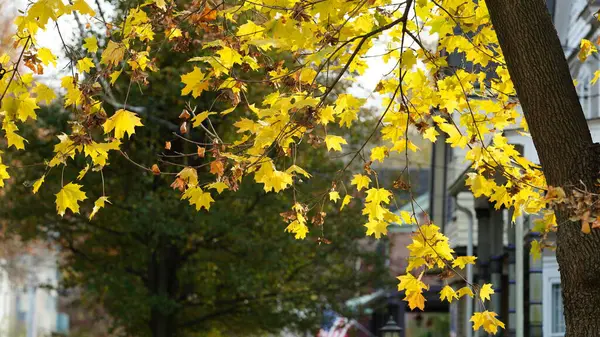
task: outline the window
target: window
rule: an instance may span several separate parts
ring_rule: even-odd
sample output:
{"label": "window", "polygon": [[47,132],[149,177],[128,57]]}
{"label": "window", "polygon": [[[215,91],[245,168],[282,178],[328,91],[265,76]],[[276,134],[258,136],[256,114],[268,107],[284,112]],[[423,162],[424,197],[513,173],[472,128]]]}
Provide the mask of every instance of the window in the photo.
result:
{"label": "window", "polygon": [[543,310],[543,337],[563,337],[566,331],[563,310],[562,294],[561,290],[560,277],[558,270],[558,265],[554,256],[548,256],[543,258]]}
{"label": "window", "polygon": [[565,332],[565,324],[563,312],[563,307],[561,289],[561,285],[558,283],[554,283],[551,288],[552,294],[552,303],[551,307],[552,313],[552,326],[551,324],[552,332],[552,336],[557,335],[562,336]]}
{"label": "window", "polygon": [[592,102],[591,81],[592,77],[587,67],[583,67],[580,72],[578,77],[577,92],[579,97],[580,103],[583,109],[586,118],[591,118],[595,115],[592,109]]}

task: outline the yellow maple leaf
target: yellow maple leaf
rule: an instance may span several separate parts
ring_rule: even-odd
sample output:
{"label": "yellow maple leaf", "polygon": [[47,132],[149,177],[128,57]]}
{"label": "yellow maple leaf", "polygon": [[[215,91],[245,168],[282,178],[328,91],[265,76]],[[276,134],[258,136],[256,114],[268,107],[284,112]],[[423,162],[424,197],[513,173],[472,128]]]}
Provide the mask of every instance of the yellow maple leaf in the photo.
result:
{"label": "yellow maple leaf", "polygon": [[351,184],[357,186],[357,190],[361,190],[364,188],[368,188],[371,181],[371,179],[367,176],[360,174],[355,174],[352,179]]}
{"label": "yellow maple leaf", "polygon": [[456,292],[448,285],[446,285],[440,292],[440,300],[446,300],[450,303],[451,303],[453,299],[458,299],[458,296]]}
{"label": "yellow maple leaf", "polygon": [[115,71],[113,72],[109,75],[110,79],[110,81],[111,85],[115,85],[114,84],[122,72],[120,69],[119,71]]}
{"label": "yellow maple leaf", "polygon": [[435,142],[439,134],[435,128],[434,127],[430,127],[426,129],[423,134],[423,138],[426,139],[430,140],[431,142]]}
{"label": "yellow maple leaf", "polygon": [[367,194],[366,201],[369,202],[379,204],[383,202],[383,203],[388,204],[391,196],[392,196],[392,193],[387,190],[383,188],[372,188],[368,190],[367,189]]}
{"label": "yellow maple leaf", "polygon": [[323,125],[327,125],[328,123],[333,122],[335,121],[334,112],[335,112],[332,106],[327,106],[319,111],[319,116],[318,123]]}
{"label": "yellow maple leaf", "polygon": [[492,334],[496,334],[498,330],[498,327],[505,328],[505,324],[496,318],[497,314],[494,312],[487,311],[487,310],[483,312],[477,312],[473,314],[470,321],[474,323],[473,329],[478,330],[482,325],[486,332]]}
{"label": "yellow maple leaf", "polygon": [[86,165],[79,173],[77,177],[77,180],[79,180],[83,179],[85,175],[86,175],[90,168],[90,166],[91,165],[87,164]]}
{"label": "yellow maple leaf", "polygon": [[196,169],[192,167],[186,167],[180,171],[177,175],[177,177],[181,178],[188,186],[189,187],[193,187],[197,185],[198,183],[198,174]]}
{"label": "yellow maple leaf", "polygon": [[197,98],[201,93],[209,87],[209,82],[205,80],[205,76],[198,67],[194,67],[192,72],[185,74],[181,76],[181,80],[185,85],[181,92],[182,96],[191,93],[194,98]]}
{"label": "yellow maple leaf", "polygon": [[36,94],[36,99],[38,103],[44,100],[46,104],[47,104],[51,103],[56,97],[55,93],[52,89],[45,85],[41,83],[36,83],[36,85],[33,89],[32,91]]}
{"label": "yellow maple leaf", "polygon": [[460,298],[466,295],[470,296],[472,299],[474,296],[474,295],[471,288],[468,286],[464,286],[466,287],[463,287],[456,292],[458,297],[459,298]]}
{"label": "yellow maple leaf", "polygon": [[223,182],[213,182],[215,183],[211,183],[206,186],[209,189],[216,189],[217,191],[217,193],[221,194],[223,190],[228,189],[229,187],[228,185]]}
{"label": "yellow maple leaf", "polygon": [[214,200],[209,192],[204,192],[199,186],[195,186],[187,189],[181,198],[182,200],[187,199],[191,205],[195,205],[197,212],[203,208],[204,208],[208,211],[210,208],[211,204]]}
{"label": "yellow maple leaf", "polygon": [[71,183],[69,183],[62,188],[56,195],[56,208],[59,215],[64,216],[66,209],[70,209],[74,213],[79,213],[79,202],[87,199],[85,192],[81,191],[82,185]]}
{"label": "yellow maple leaf", "polygon": [[334,135],[326,135],[325,140],[326,146],[328,150],[341,151],[342,149],[341,145],[343,144],[347,144],[346,140],[342,137]]}
{"label": "yellow maple leaf", "polygon": [[383,235],[387,235],[387,228],[389,224],[387,222],[375,219],[372,219],[364,225],[367,229],[366,236],[374,235],[376,239],[378,239]]}
{"label": "yellow maple leaf", "polygon": [[18,105],[17,110],[17,116],[20,121],[26,121],[30,118],[36,121],[37,117],[35,111],[37,109],[39,109],[39,107],[36,103],[35,99],[29,96],[29,93],[25,93],[21,95],[16,101]]}
{"label": "yellow maple leaf", "polygon": [[85,37],[83,47],[89,51],[91,53],[96,53],[98,50],[98,46],[97,39],[95,36],[91,36],[86,38]]}
{"label": "yellow maple leaf", "polygon": [[105,206],[105,203],[109,203],[110,205],[110,202],[106,196],[102,196],[95,201],[93,209],[89,217],[89,220],[93,220],[91,219],[96,215],[99,210]]}
{"label": "yellow maple leaf", "polygon": [[101,64],[112,65],[114,66],[121,62],[124,56],[126,49],[124,45],[120,43],[116,43],[110,40],[107,45],[101,56]]}
{"label": "yellow maple leaf", "polygon": [[193,124],[192,125],[193,127],[197,127],[201,125],[202,122],[208,118],[208,116],[217,114],[214,112],[205,111],[196,115],[192,120]]}
{"label": "yellow maple leaf", "polygon": [[330,193],[329,191],[329,196],[330,200],[334,202],[334,203],[341,198],[340,197],[339,192],[335,191],[331,191]]}
{"label": "yellow maple leaf", "polygon": [[57,62],[57,58],[52,52],[50,49],[43,47],[45,48],[40,48],[37,53],[38,58],[44,65],[48,66],[49,64],[53,64],[53,66],[56,66]]}
{"label": "yellow maple leaf", "polygon": [[256,25],[253,21],[249,20],[246,23],[240,26],[236,35],[239,37],[243,38],[252,39],[257,39],[261,37],[262,37],[263,33],[265,30],[265,28],[259,25]]}
{"label": "yellow maple leaf", "polygon": [[154,4],[160,9],[165,10],[166,8],[166,1],[164,0],[154,0]]}
{"label": "yellow maple leaf", "polygon": [[309,178],[311,177],[310,173],[309,173],[300,167],[294,164],[287,169],[286,172],[290,174],[295,173],[301,174],[307,178]]}
{"label": "yellow maple leaf", "polygon": [[464,269],[467,263],[468,264],[474,264],[476,259],[476,257],[472,256],[462,256],[458,257],[454,260],[452,265],[453,267],[457,267],[461,269]]}
{"label": "yellow maple leaf", "polygon": [[374,161],[378,160],[382,163],[387,155],[387,148],[384,146],[379,146],[379,147],[372,148],[370,157],[372,161]]}
{"label": "yellow maple leaf", "polygon": [[410,292],[412,293],[407,293],[404,299],[404,300],[408,302],[410,310],[414,310],[416,308],[418,308],[423,311],[424,309],[425,301],[426,301],[424,297],[421,292]]}
{"label": "yellow maple leaf", "polygon": [[91,59],[87,57],[84,58],[79,60],[78,59],[77,66],[76,66],[78,70],[79,71],[83,73],[89,73],[92,67],[93,69],[94,65]]}
{"label": "yellow maple leaf", "polygon": [[343,210],[346,205],[348,205],[353,197],[349,195],[345,195],[344,199],[343,199],[341,204],[340,211]]}
{"label": "yellow maple leaf", "polygon": [[7,171],[7,166],[1,163],[1,160],[0,162],[0,187],[4,187],[4,180],[9,179],[10,177]]}
{"label": "yellow maple leaf", "polygon": [[479,291],[479,295],[482,300],[490,300],[490,295],[495,293],[494,292],[494,291],[491,284],[487,283],[488,284],[484,284]]}
{"label": "yellow maple leaf", "polygon": [[172,40],[176,38],[181,37],[183,36],[182,31],[178,28],[174,28],[165,31],[165,36],[167,36],[168,40]]}
{"label": "yellow maple leaf", "polygon": [[217,53],[220,57],[219,58],[220,64],[230,70],[233,65],[236,64],[241,64],[242,62],[242,58],[240,54],[236,51],[231,48],[227,47],[223,47],[221,50],[217,51]]}
{"label": "yellow maple leaf", "polygon": [[255,182],[264,184],[264,189],[267,193],[272,190],[275,192],[279,192],[285,189],[292,184],[293,180],[292,175],[288,173],[281,171],[276,170],[272,162],[268,161],[270,162],[263,163],[258,171],[255,172]]}
{"label": "yellow maple leaf", "polygon": [[448,137],[445,142],[451,144],[451,147],[456,147],[463,148],[467,145],[468,141],[467,137],[462,135],[460,131],[453,125],[446,123],[438,123],[438,127],[445,133],[449,136]]}
{"label": "yellow maple leaf", "polygon": [[94,10],[87,4],[85,0],[77,0],[73,3],[72,8],[74,10],[76,10],[85,15],[86,14],[92,16],[96,14]]}
{"label": "yellow maple leaf", "polygon": [[85,155],[90,157],[93,161],[94,165],[105,166],[108,160],[108,152],[111,150],[119,150],[121,143],[119,140],[115,140],[105,143],[97,143],[94,141],[84,145],[84,151]]}
{"label": "yellow maple leaf", "polygon": [[104,132],[107,133],[111,132],[113,129],[115,132],[115,138],[119,139],[123,138],[125,134],[128,134],[128,137],[135,133],[135,126],[143,126],[139,117],[134,113],[130,111],[122,109],[119,109],[103,124]]}
{"label": "yellow maple leaf", "polygon": [[540,259],[542,254],[542,247],[539,241],[535,240],[534,240],[531,242],[530,253],[534,261],[536,261]]}
{"label": "yellow maple leaf", "polygon": [[580,50],[578,54],[578,57],[581,62],[583,62],[593,53],[598,51],[592,42],[586,39],[582,39],[580,43]]}
{"label": "yellow maple leaf", "polygon": [[18,129],[15,123],[11,121],[7,118],[4,118],[3,123],[3,127],[2,127],[5,132],[5,137],[8,143],[8,147],[14,146],[17,149],[25,149],[24,143],[27,141],[23,137],[17,134]]}

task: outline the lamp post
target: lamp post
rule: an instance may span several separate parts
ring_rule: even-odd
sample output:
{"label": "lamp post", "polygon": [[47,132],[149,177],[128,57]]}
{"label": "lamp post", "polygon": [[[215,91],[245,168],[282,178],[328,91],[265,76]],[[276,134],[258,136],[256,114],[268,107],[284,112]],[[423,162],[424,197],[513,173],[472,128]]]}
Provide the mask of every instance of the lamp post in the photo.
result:
{"label": "lamp post", "polygon": [[397,325],[397,324],[391,315],[390,316],[387,323],[381,328],[380,329],[380,336],[383,337],[401,337],[402,328]]}

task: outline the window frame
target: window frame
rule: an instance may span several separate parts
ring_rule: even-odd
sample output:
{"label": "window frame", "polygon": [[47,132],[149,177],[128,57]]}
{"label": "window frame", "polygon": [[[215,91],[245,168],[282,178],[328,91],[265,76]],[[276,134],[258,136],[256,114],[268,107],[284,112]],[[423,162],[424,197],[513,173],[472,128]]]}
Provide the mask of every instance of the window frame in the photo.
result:
{"label": "window frame", "polygon": [[553,332],[554,323],[553,318],[553,312],[554,308],[553,303],[553,288],[556,284],[560,286],[560,276],[558,268],[558,264],[555,256],[545,256],[543,259],[543,267],[542,271],[543,275],[543,317],[543,335],[549,337],[563,337],[566,332]]}

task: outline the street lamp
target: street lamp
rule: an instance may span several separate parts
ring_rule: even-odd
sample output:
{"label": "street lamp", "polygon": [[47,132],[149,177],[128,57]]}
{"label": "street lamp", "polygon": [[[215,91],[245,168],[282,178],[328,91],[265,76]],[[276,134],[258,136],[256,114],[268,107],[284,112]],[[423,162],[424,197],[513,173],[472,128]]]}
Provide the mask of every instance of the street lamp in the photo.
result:
{"label": "street lamp", "polygon": [[398,326],[391,315],[387,323],[380,330],[381,337],[399,337],[401,336],[402,328]]}

